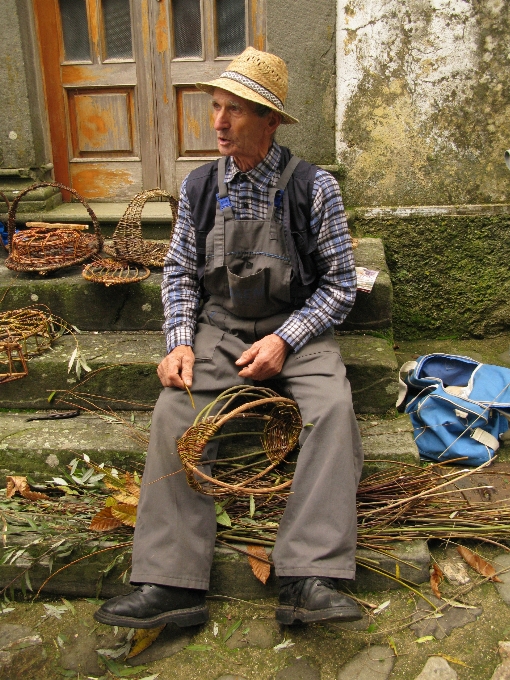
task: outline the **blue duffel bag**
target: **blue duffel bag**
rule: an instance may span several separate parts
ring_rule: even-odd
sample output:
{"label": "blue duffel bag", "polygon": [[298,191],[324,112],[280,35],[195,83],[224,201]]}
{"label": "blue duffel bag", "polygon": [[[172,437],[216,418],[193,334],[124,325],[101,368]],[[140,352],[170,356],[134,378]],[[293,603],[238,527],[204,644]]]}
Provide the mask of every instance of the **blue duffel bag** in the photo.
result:
{"label": "blue duffel bag", "polygon": [[400,370],[400,385],[397,409],[409,414],[414,430],[414,439],[421,457],[438,462],[459,460],[459,464],[477,466],[492,459],[500,444],[501,437],[509,429],[510,407],[510,369],[494,365],[480,363],[468,357],[437,353],[421,356],[415,361],[405,363]]}

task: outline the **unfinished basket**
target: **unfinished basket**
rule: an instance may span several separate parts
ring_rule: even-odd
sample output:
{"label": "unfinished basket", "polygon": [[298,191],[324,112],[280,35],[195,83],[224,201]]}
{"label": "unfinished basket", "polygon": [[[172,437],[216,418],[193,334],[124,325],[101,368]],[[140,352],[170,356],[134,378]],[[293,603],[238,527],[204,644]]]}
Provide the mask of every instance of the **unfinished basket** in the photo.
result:
{"label": "unfinished basket", "polygon": [[[101,251],[103,244],[103,238],[97,217],[86,201],[76,190],[58,183],[37,183],[20,192],[13,201],[9,209],[8,218],[8,243],[9,255],[6,261],[6,266],[11,270],[26,272],[36,272],[43,275],[49,272],[83,263],[91,257]],[[16,219],[16,212],[19,202],[24,195],[36,189],[48,186],[53,186],[69,192],[79,199],[91,217],[94,229],[94,234],[83,234],[78,228],[55,228],[50,225],[27,229],[15,233]]]}
{"label": "unfinished basket", "polygon": [[0,384],[8,382],[22,378],[29,374],[26,360],[21,345],[15,342],[0,342]]}
{"label": "unfinished basket", "polygon": [[[231,495],[238,496],[269,494],[281,491],[291,485],[292,478],[280,483],[281,474],[271,473],[297,445],[302,426],[302,421],[295,401],[282,397],[272,390],[250,386],[236,386],[222,393],[197,416],[194,423],[177,442],[177,449],[190,487],[203,494],[215,496]],[[202,458],[203,450],[207,443],[218,434],[223,426],[234,419],[259,420],[265,423],[263,432],[251,431],[242,435],[252,434],[260,438],[262,450],[246,456],[264,454],[271,463],[258,470],[253,469],[257,464],[249,464],[241,470],[236,463],[227,470],[221,466],[221,473],[214,477],[205,473],[201,468],[212,463]],[[240,397],[244,403],[228,412],[225,411]],[[222,402],[225,402],[214,416],[210,412]],[[216,462],[217,467],[221,463],[229,465],[228,459]]]}
{"label": "unfinished basket", "polygon": [[65,322],[53,316],[50,311],[31,307],[0,312],[0,342],[5,344],[14,343],[19,344],[25,357],[30,357],[38,355],[51,347],[53,341],[65,331]]}
{"label": "unfinished basket", "polygon": [[85,265],[82,274],[86,280],[103,284],[108,287],[112,285],[134,283],[144,280],[150,275],[150,271],[147,267],[129,263],[125,261],[105,258],[95,258],[92,262]]}
{"label": "unfinished basket", "polygon": [[170,234],[177,220],[178,201],[168,193],[157,188],[139,193],[131,201],[115,229],[113,236],[113,247],[106,247],[105,252],[109,255],[125,260],[150,267],[163,267],[166,254],[168,250],[168,243],[163,243],[156,241],[145,240],[142,235],[142,228],[141,217],[143,208],[148,200],[159,197],[166,199],[170,203],[172,214],[172,227]]}

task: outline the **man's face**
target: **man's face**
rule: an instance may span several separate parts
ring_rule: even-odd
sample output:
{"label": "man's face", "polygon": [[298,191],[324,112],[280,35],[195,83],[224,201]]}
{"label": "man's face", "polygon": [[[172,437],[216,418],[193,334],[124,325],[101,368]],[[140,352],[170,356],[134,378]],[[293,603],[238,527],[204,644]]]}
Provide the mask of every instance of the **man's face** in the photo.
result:
{"label": "man's face", "polygon": [[217,141],[220,154],[224,156],[234,156],[236,163],[241,170],[247,170],[256,166],[266,155],[270,147],[273,134],[280,122],[280,116],[276,113],[271,112],[266,116],[261,117],[255,113],[255,104],[249,101],[216,87],[212,102],[213,110],[214,128],[217,134]]}

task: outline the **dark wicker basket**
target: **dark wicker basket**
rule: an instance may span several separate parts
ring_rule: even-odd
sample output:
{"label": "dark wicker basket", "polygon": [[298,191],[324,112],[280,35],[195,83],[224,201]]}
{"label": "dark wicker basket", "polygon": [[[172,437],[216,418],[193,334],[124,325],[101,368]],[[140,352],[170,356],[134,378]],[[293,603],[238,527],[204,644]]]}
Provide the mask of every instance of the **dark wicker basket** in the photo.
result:
{"label": "dark wicker basket", "polygon": [[131,201],[113,233],[113,248],[109,247],[104,248],[106,253],[116,258],[150,267],[163,267],[166,254],[168,250],[168,244],[155,241],[145,240],[142,235],[142,227],[141,218],[143,207],[148,200],[159,197],[166,199],[170,203],[172,214],[172,229],[169,236],[170,237],[177,218],[178,201],[172,196],[163,190],[157,188],[139,193]]}
{"label": "dark wicker basket", "polygon": [[[26,272],[35,272],[42,274],[82,263],[101,251],[103,244],[103,238],[97,217],[86,201],[76,190],[58,183],[36,183],[19,193],[10,206],[8,216],[8,243],[9,255],[6,261],[6,266],[11,270]],[[84,234],[77,230],[39,227],[26,229],[15,233],[17,207],[22,197],[31,191],[46,186],[52,186],[70,192],[82,203],[91,217],[94,229],[94,234]]]}
{"label": "dark wicker basket", "polygon": [[135,283],[143,280],[149,277],[150,271],[147,267],[135,264],[131,264],[123,260],[103,258],[94,258],[94,260],[83,267],[82,275],[86,280],[102,284],[108,287],[112,285]]}

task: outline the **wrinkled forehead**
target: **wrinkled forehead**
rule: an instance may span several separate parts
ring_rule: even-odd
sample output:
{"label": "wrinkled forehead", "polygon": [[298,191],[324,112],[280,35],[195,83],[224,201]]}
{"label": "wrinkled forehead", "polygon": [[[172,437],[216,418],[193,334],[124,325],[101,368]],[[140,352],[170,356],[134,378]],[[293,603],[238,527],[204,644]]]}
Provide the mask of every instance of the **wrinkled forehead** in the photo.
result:
{"label": "wrinkled forehead", "polygon": [[250,101],[221,88],[215,88],[212,95],[212,101],[223,105],[227,104],[233,106],[250,110],[253,110],[255,106],[254,102]]}

